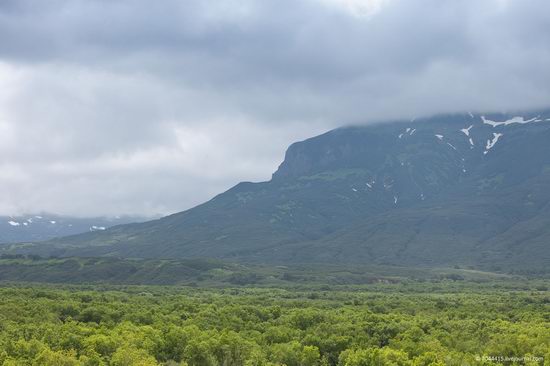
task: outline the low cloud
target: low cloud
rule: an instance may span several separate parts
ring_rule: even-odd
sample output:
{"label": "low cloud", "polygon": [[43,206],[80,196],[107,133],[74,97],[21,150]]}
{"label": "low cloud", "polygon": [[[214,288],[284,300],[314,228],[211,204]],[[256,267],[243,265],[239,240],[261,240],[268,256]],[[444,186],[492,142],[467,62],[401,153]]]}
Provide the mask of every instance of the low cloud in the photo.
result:
{"label": "low cloud", "polygon": [[242,180],[266,180],[281,161],[287,144],[344,124],[363,123],[455,111],[497,111],[546,107],[550,98],[550,5],[545,1],[497,0],[456,2],[436,0],[335,0],[223,1],[67,0],[7,0],[0,2],[0,188],[3,193],[0,210],[4,214],[44,211],[81,215],[152,214],[174,212],[194,206]]}

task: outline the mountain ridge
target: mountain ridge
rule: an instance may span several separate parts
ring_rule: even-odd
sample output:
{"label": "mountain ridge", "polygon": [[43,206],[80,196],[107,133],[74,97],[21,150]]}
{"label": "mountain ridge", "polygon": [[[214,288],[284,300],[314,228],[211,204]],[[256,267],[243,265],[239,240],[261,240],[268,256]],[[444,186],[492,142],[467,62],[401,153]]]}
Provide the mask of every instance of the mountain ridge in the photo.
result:
{"label": "mountain ridge", "polygon": [[550,262],[549,247],[550,193],[546,193],[550,180],[550,112],[540,111],[521,114],[468,114],[440,115],[419,120],[340,128],[291,145],[286,152],[284,160],[269,181],[257,183],[243,182],[195,208],[146,223],[118,226],[99,233],[89,233],[38,244],[13,245],[3,250],[10,252],[32,252],[65,256],[94,256],[99,255],[146,258],[183,258],[210,257],[242,261],[277,263],[310,262],[365,263],[406,265],[472,265],[484,268],[505,267],[534,267],[544,269]]}
{"label": "mountain ridge", "polygon": [[43,241],[58,237],[68,236],[83,233],[89,231],[103,231],[110,227],[123,224],[146,221],[149,218],[134,216],[94,217],[76,217],[72,216],[41,212],[41,213],[0,216],[0,243],[14,243],[28,241]]}

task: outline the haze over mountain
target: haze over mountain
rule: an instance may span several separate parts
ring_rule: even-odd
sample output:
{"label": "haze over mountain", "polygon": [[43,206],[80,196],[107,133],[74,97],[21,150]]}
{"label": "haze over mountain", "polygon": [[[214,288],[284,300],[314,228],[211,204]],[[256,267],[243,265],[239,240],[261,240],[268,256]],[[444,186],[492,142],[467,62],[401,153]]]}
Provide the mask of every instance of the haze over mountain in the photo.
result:
{"label": "haze over mountain", "polygon": [[118,226],[99,232],[92,232],[43,243],[9,246],[7,252],[70,256],[106,256],[149,258],[180,258],[209,257],[271,263],[311,262],[388,264],[411,266],[432,266],[469,265],[481,268],[546,270],[550,263],[550,143],[550,111],[518,114],[475,114],[442,115],[425,119],[337,129],[289,146],[284,160],[269,182],[257,183],[243,182],[207,202],[192,209],[150,222]]}

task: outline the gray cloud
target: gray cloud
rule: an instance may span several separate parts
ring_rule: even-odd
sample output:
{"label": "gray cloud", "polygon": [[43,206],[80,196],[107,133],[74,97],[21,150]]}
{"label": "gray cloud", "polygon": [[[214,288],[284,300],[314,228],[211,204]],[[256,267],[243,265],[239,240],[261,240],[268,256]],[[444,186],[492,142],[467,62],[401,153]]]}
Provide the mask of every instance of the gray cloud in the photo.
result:
{"label": "gray cloud", "polygon": [[44,210],[82,215],[173,212],[193,206],[241,180],[266,180],[277,166],[288,144],[340,125],[456,111],[513,110],[548,106],[550,89],[550,5],[541,0],[414,0],[219,0],[215,1],[75,0],[3,0],[0,5],[0,191],[4,192],[0,204],[2,214]]}

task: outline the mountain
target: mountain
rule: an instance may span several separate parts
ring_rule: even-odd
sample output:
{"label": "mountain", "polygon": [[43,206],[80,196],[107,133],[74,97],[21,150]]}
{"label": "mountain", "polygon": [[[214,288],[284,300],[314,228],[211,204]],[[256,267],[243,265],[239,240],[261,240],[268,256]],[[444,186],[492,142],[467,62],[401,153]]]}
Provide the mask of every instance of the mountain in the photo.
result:
{"label": "mountain", "polygon": [[189,210],[149,222],[118,226],[99,232],[92,232],[41,243],[8,246],[4,251],[66,256],[93,256],[102,255],[138,258],[184,258],[207,257],[254,262],[285,263],[331,263],[384,264],[408,266],[470,266],[489,269],[546,271],[550,264],[550,111],[520,114],[470,114],[444,115],[421,119],[337,129],[290,146],[281,165],[268,182],[257,183],[243,182],[203,204]]}
{"label": "mountain", "polygon": [[145,218],[128,216],[118,217],[106,217],[82,218],[44,213],[15,216],[0,216],[0,243],[14,243],[28,241],[43,241],[58,237],[73,235],[86,232],[101,231],[113,226],[146,220]]}

